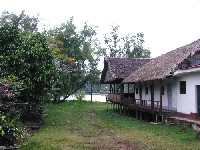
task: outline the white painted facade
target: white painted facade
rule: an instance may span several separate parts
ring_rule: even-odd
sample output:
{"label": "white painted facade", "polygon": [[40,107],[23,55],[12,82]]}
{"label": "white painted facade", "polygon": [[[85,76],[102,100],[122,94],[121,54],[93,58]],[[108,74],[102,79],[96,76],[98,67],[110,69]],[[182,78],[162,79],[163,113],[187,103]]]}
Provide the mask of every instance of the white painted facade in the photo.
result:
{"label": "white painted facade", "polygon": [[[162,81],[162,86],[164,86],[164,95],[162,95],[162,99],[163,109],[174,110],[181,113],[188,114],[193,113],[197,113],[197,93],[196,86],[200,84],[200,72],[195,70],[192,68],[190,72],[189,70],[185,71],[184,69],[183,73],[179,70],[173,74],[175,75],[175,76],[167,78],[163,80]],[[151,100],[151,94],[150,85],[153,84],[149,81],[148,81],[140,83],[142,84],[142,99],[145,100]],[[160,80],[154,80],[154,101],[160,101]],[[186,94],[180,94],[180,81],[186,81]],[[135,91],[135,97],[136,99],[140,99],[139,89],[139,85],[140,84],[136,83],[134,88],[138,88],[138,95]],[[171,103],[170,100],[170,94],[169,96],[170,90],[170,84],[171,86]],[[146,94],[146,87],[148,87],[148,94]]]}
{"label": "white painted facade", "polygon": [[185,74],[181,76],[178,76],[177,79],[178,84],[181,81],[186,81],[186,94],[180,94],[180,91],[177,95],[177,112],[182,112],[186,114],[195,113],[197,113],[197,93],[196,89],[197,85],[200,85],[200,73],[194,72],[192,73]]}

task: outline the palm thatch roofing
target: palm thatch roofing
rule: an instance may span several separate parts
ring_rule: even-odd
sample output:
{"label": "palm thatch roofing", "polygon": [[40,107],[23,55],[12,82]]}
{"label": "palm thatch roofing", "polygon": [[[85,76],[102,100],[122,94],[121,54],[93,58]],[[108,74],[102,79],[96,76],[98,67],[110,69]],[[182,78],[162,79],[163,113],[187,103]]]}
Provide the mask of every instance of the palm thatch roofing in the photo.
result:
{"label": "palm thatch roofing", "polygon": [[105,58],[104,59],[104,68],[101,75],[101,83],[118,83],[122,82],[124,78],[128,77],[131,73],[135,71],[145,64],[151,60],[148,58],[129,58],[111,57],[107,57]]}
{"label": "palm thatch roofing", "polygon": [[128,83],[135,82],[152,80],[159,79],[163,79],[169,76],[172,76],[174,72],[178,69],[178,65],[185,60],[189,59],[188,58],[188,57],[193,56],[196,52],[200,51],[200,39],[184,46],[178,48],[167,53],[152,59],[151,60],[150,62],[146,64],[142,67],[123,80],[124,83]]}

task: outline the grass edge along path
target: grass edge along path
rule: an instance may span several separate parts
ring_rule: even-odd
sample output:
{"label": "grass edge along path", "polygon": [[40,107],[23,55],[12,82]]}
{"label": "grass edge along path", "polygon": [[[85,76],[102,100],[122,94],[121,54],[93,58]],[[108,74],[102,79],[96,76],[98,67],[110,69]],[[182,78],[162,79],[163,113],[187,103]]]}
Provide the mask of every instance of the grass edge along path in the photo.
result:
{"label": "grass edge along path", "polygon": [[49,116],[45,119],[45,123],[43,127],[37,131],[33,133],[29,140],[25,144],[21,146],[20,150],[60,150],[75,150],[102,150],[106,149],[119,150],[138,150],[145,149],[162,150],[160,149],[172,150],[189,149],[196,150],[200,149],[200,141],[195,138],[196,132],[191,129],[187,129],[186,132],[180,132],[180,128],[172,126],[164,125],[153,125],[148,123],[144,121],[140,121],[130,117],[120,115],[107,110],[106,103],[82,101],[81,103],[76,101],[68,101],[58,104],[49,104],[46,108],[45,113]]}

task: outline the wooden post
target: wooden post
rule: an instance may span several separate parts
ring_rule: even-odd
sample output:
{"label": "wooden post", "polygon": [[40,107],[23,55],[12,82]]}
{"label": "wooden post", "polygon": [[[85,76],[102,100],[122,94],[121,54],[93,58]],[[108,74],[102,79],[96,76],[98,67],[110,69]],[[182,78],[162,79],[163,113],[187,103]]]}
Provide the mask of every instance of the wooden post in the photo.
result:
{"label": "wooden post", "polygon": [[144,83],[144,92],[145,96],[144,94],[145,97],[143,99],[145,100],[142,102],[145,107],[146,94],[146,80]]}
{"label": "wooden post", "polygon": [[139,83],[139,90],[140,102],[142,101],[142,85],[143,84]]}
{"label": "wooden post", "polygon": [[123,100],[124,98],[124,84],[120,84],[120,99]]}
{"label": "wooden post", "polygon": [[140,112],[140,120],[142,120],[142,112]]}
{"label": "wooden post", "polygon": [[160,114],[162,111],[162,79],[160,79]]}
{"label": "wooden post", "polygon": [[110,94],[112,91],[112,84],[110,84]]}
{"label": "wooden post", "polygon": [[123,103],[124,99],[124,84],[120,84],[120,113],[122,113],[122,111],[123,107],[122,109],[123,106],[122,106],[124,102]]}
{"label": "wooden post", "polygon": [[154,83],[152,79],[151,92],[151,111],[154,112]]}
{"label": "wooden post", "polygon": [[116,86],[115,88],[116,84],[114,84],[114,93],[116,93]]}
{"label": "wooden post", "polygon": [[129,97],[129,92],[130,94],[129,87],[129,82],[128,85],[128,99]]}
{"label": "wooden post", "polygon": [[156,124],[158,121],[158,115],[156,113]]}
{"label": "wooden post", "polygon": [[138,111],[136,109],[136,119],[138,119]]}
{"label": "wooden post", "polygon": [[133,98],[135,101],[135,84],[134,82],[134,87],[133,92],[134,90]]}
{"label": "wooden post", "polygon": [[92,101],[92,93],[93,89],[92,86],[92,82],[91,85],[91,103]]}
{"label": "wooden post", "polygon": [[120,102],[124,100],[124,84],[120,84]]}

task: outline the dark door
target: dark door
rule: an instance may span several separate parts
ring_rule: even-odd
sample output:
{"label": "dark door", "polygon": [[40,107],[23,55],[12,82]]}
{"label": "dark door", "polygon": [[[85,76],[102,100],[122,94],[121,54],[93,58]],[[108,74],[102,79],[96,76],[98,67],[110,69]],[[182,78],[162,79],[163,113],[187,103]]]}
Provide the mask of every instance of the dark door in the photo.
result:
{"label": "dark door", "polygon": [[142,100],[142,86],[140,84],[139,88],[139,92],[140,100]]}
{"label": "dark door", "polygon": [[168,109],[171,110],[172,108],[172,91],[171,84],[168,84],[167,86],[167,90],[168,104]]}
{"label": "dark door", "polygon": [[200,85],[197,85],[197,114],[199,118],[200,116]]}

